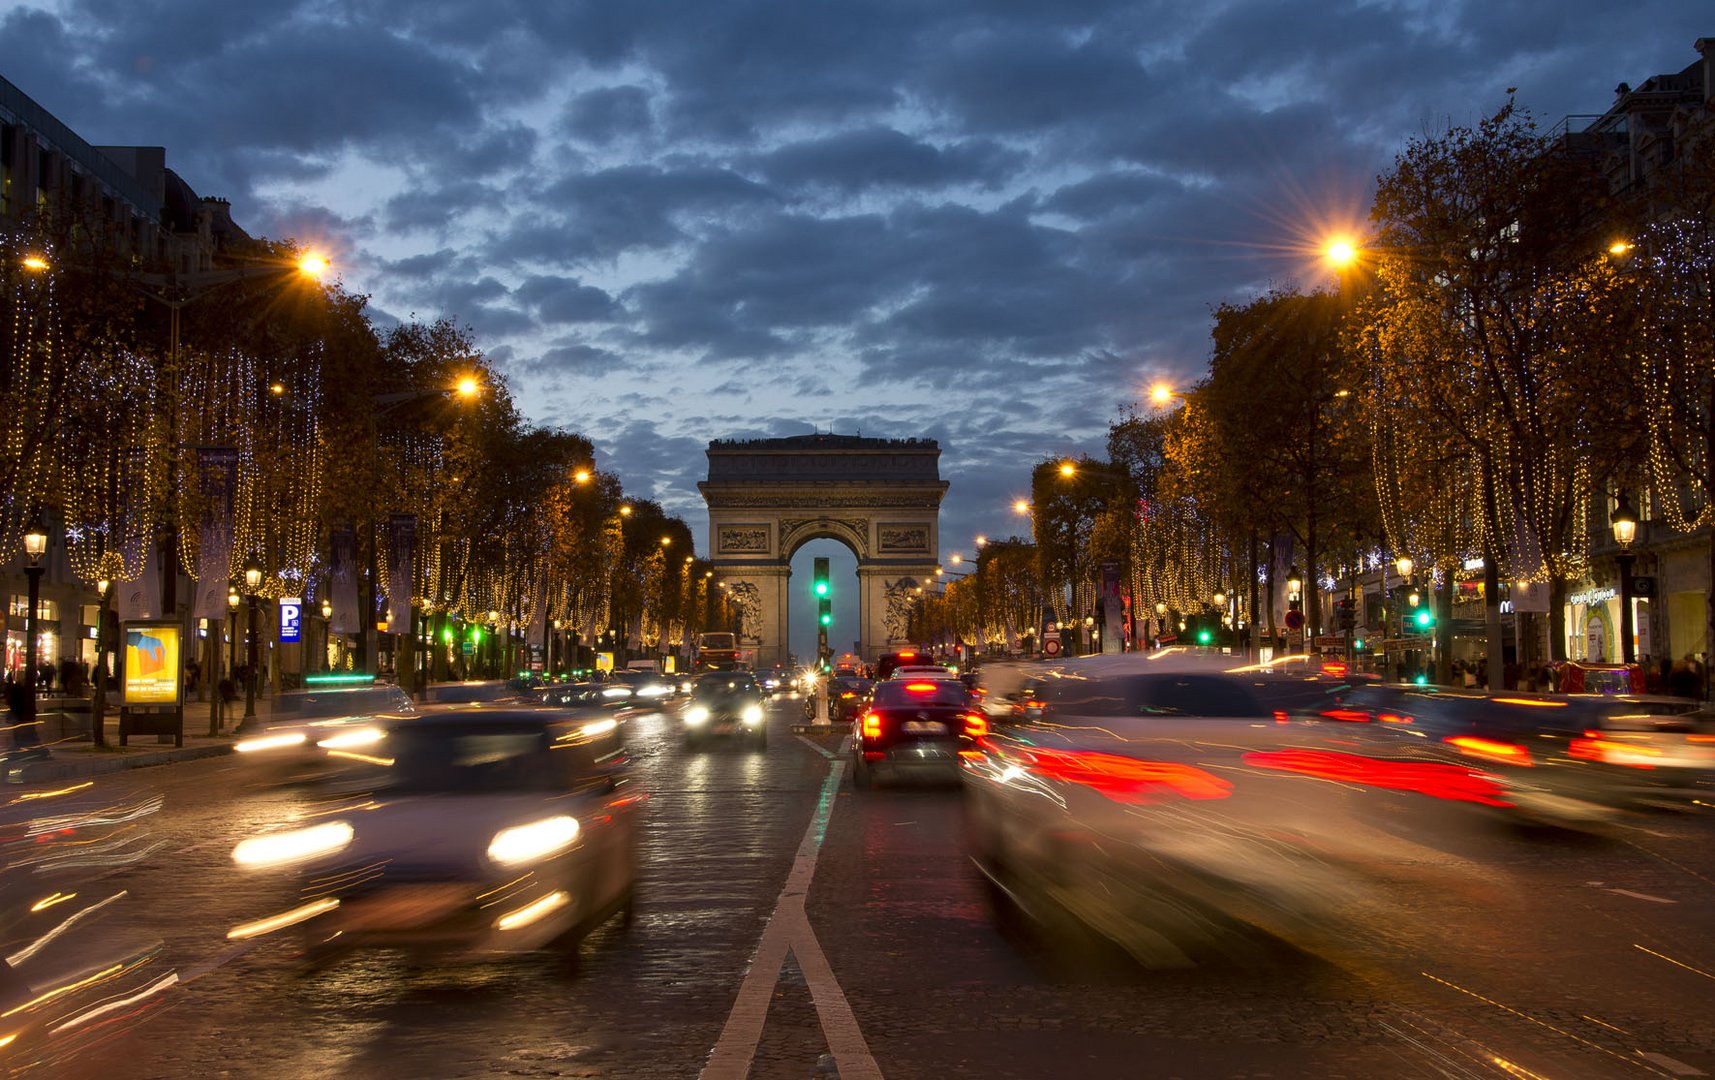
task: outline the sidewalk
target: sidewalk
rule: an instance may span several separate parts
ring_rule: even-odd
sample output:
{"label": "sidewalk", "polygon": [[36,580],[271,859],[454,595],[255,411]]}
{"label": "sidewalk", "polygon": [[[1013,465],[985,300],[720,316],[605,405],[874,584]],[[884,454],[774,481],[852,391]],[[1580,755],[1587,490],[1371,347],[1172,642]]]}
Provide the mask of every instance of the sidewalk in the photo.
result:
{"label": "sidewalk", "polygon": [[[104,725],[107,747],[97,749],[87,735],[60,738],[59,725],[49,722],[48,713],[56,707],[47,699],[42,700],[38,714],[43,720],[43,745],[48,751],[47,758],[32,758],[12,750],[0,755],[6,784],[28,784],[61,781],[232,753],[236,738],[232,732],[243,716],[243,701],[227,708],[221,736],[208,736],[209,702],[189,702],[185,710],[183,747],[174,747],[172,736],[131,735],[125,748],[120,747],[118,708],[109,706]],[[272,714],[272,698],[256,701],[256,716],[265,723]]]}

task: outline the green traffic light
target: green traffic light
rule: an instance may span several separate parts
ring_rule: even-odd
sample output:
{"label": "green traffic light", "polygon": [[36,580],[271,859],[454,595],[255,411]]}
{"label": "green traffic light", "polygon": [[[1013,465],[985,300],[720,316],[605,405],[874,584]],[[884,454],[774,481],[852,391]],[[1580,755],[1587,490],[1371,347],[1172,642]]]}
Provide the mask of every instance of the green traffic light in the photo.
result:
{"label": "green traffic light", "polygon": [[814,592],[819,597],[827,596],[829,592],[829,585],[827,581],[823,580],[817,580],[814,585]]}
{"label": "green traffic light", "polygon": [[831,626],[832,618],[831,614],[823,613],[820,617],[821,626]]}
{"label": "green traffic light", "polygon": [[472,638],[473,643],[480,643],[482,636],[482,630],[478,627],[472,627]]}
{"label": "green traffic light", "polygon": [[1418,626],[1426,628],[1434,624],[1434,616],[1428,609],[1421,609],[1415,615],[1415,620]]}
{"label": "green traffic light", "polygon": [[1198,632],[1198,640],[1199,644],[1208,645],[1212,640],[1212,635],[1210,631],[1205,629]]}
{"label": "green traffic light", "polygon": [[1414,684],[1420,686],[1427,685],[1428,681],[1428,678],[1426,674],[1418,674],[1414,679]]}
{"label": "green traffic light", "polygon": [[1361,639],[1354,639],[1354,651],[1363,651],[1366,643]]}

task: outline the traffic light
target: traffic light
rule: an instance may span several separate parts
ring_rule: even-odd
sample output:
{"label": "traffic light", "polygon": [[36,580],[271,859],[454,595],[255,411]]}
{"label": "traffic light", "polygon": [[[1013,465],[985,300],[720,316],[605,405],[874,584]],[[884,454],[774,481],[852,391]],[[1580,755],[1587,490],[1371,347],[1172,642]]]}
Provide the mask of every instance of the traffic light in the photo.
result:
{"label": "traffic light", "polygon": [[827,599],[822,599],[818,601],[818,619],[820,627],[825,628],[830,627],[832,622],[831,605],[831,601]]}
{"label": "traffic light", "polygon": [[1339,599],[1338,606],[1338,627],[1342,630],[1354,630],[1356,625],[1355,610],[1355,600],[1349,596]]}
{"label": "traffic light", "polygon": [[1198,631],[1197,640],[1199,645],[1208,645],[1212,643],[1213,639],[1213,632],[1208,628],[1203,628]]}
{"label": "traffic light", "polygon": [[829,579],[829,559],[825,557],[814,558],[813,569],[813,594],[819,599],[828,598],[831,594]]}
{"label": "traffic light", "polygon": [[1416,630],[1426,632],[1432,630],[1435,624],[1435,618],[1433,612],[1427,608],[1418,608],[1410,619],[1410,623]]}

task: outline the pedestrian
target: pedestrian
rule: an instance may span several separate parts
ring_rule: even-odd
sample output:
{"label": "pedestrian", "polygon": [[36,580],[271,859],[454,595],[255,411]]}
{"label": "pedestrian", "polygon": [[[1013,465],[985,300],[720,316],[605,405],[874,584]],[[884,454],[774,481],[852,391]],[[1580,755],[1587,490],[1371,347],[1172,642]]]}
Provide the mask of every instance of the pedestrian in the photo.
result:
{"label": "pedestrian", "polygon": [[29,690],[22,680],[13,680],[8,684],[6,696],[12,735],[12,744],[15,749],[40,747],[40,739],[36,724],[31,719],[33,713]]}
{"label": "pedestrian", "polygon": [[1689,655],[1674,665],[1668,677],[1667,691],[1671,696],[1694,699],[1700,696],[1701,688],[1701,681],[1692,667]]}

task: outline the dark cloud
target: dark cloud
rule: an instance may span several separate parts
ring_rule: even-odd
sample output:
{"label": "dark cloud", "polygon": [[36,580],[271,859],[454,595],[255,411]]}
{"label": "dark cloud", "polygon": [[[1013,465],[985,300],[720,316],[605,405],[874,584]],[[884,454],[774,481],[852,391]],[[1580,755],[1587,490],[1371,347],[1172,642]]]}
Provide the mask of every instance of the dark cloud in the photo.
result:
{"label": "dark cloud", "polygon": [[620,309],[612,297],[604,290],[583,284],[574,278],[549,275],[536,275],[525,279],[514,291],[514,296],[545,323],[582,323],[608,321],[620,314]]}
{"label": "dark cloud", "polygon": [[560,124],[560,130],[573,137],[603,145],[625,138],[634,138],[646,135],[653,129],[654,121],[647,92],[636,86],[620,86],[599,89],[580,94],[569,103]]}
{"label": "dark cloud", "polygon": [[782,187],[823,187],[849,193],[875,187],[928,188],[969,184],[991,189],[1002,184],[1028,157],[990,140],[971,140],[940,147],[910,137],[892,128],[870,127],[786,145],[758,159],[756,168],[771,182]]}

